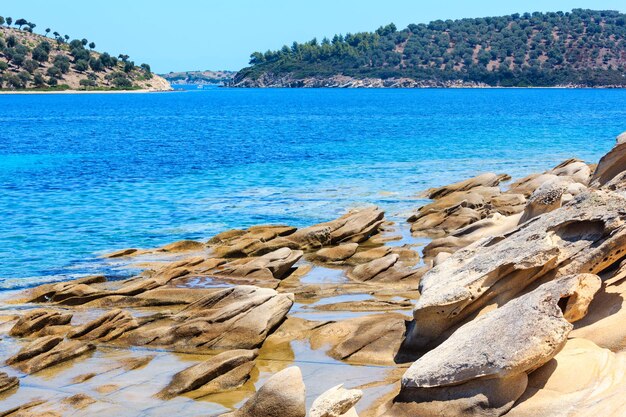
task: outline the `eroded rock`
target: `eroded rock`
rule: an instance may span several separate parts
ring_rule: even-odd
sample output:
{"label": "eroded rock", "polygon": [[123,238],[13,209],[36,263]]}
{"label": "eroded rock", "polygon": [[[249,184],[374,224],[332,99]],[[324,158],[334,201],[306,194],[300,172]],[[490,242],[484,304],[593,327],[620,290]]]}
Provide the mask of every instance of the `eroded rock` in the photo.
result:
{"label": "eroded rock", "polygon": [[204,395],[231,390],[240,387],[249,379],[251,370],[254,365],[254,360],[259,352],[255,350],[233,350],[216,355],[208,360],[192,366],[174,375],[170,383],[156,395],[160,398],[168,399],[184,393],[202,388],[202,394]]}
{"label": "eroded rock", "polygon": [[513,298],[538,279],[549,279],[556,274],[563,275],[585,272],[599,273],[620,258],[626,244],[626,232],[623,208],[626,203],[626,198],[616,193],[601,190],[585,192],[563,207],[529,221],[506,236],[484,239],[456,252],[445,261],[424,274],[420,283],[421,298],[416,302],[414,312],[415,324],[408,339],[415,349],[422,349],[431,345],[449,329],[484,307],[502,305]]}
{"label": "eroded rock", "polygon": [[433,416],[445,409],[447,401],[451,403],[449,410],[453,410],[461,404],[465,410],[454,415],[502,415],[508,411],[526,388],[527,374],[539,368],[549,361],[562,349],[573,326],[570,321],[575,321],[583,317],[592,298],[602,284],[596,275],[582,274],[563,278],[543,285],[535,290],[475,319],[456,330],[446,341],[417,360],[405,373],[402,379],[402,390],[394,409],[403,411],[392,415],[403,415],[408,411],[416,415]]}
{"label": "eroded rock", "polygon": [[306,417],[305,398],[305,387],[302,378],[301,370],[297,367],[289,367],[271,376],[255,394],[238,410],[224,416],[231,417]]}
{"label": "eroded rock", "polygon": [[273,290],[248,286],[239,286],[215,292],[191,304],[169,319],[154,321],[125,334],[122,342],[137,345],[165,346],[186,351],[209,349],[251,349],[259,347],[265,339],[284,319],[294,301],[293,295],[289,293],[280,294]]}
{"label": "eroded rock", "polygon": [[54,310],[38,309],[34,309],[19,318],[16,324],[12,328],[9,333],[12,337],[24,337],[29,336],[51,326],[69,325],[73,315],[70,313],[63,313]]}
{"label": "eroded rock", "polygon": [[0,372],[0,393],[2,393],[10,390],[18,386],[19,386],[19,380],[17,377],[11,376],[3,372]]}
{"label": "eroded rock", "polygon": [[354,416],[356,413],[353,408],[361,398],[364,393],[360,390],[354,389],[350,390],[343,388],[343,383],[328,390],[318,397],[313,403],[309,412],[309,417],[338,417],[345,416],[349,411]]}

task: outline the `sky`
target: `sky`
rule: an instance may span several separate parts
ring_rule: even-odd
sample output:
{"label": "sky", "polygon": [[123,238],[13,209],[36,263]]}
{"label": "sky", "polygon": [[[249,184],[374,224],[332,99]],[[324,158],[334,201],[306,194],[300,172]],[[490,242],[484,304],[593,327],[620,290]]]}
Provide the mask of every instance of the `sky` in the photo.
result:
{"label": "sky", "polygon": [[314,38],[332,37],[336,33],[370,31],[392,22],[400,29],[411,23],[427,23],[433,20],[491,16],[538,11],[568,11],[574,8],[608,9],[626,12],[626,0],[483,0],[420,0],[312,0],[305,2],[294,0],[218,0],[153,1],[141,0],[60,0],[2,0],[0,15],[14,19],[23,18],[36,24],[35,32],[41,33],[47,27],[73,38],[85,38],[96,43],[96,50],[117,55],[123,52],[138,64],[147,62],[156,73],[193,70],[237,70],[246,66],[252,52],[279,48],[294,41],[304,42]]}

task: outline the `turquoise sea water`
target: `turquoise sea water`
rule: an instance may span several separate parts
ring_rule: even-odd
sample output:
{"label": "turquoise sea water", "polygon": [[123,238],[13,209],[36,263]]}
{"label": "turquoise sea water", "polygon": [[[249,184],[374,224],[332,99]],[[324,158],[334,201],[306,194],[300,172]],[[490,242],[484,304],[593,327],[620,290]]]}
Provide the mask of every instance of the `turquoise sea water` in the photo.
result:
{"label": "turquoise sea water", "polygon": [[405,219],[408,212],[423,202],[414,197],[421,190],[487,171],[507,172],[516,176],[544,170],[571,156],[594,162],[613,145],[615,136],[626,129],[626,90],[496,90],[247,90],[211,88],[203,91],[151,94],[45,95],[0,96],[0,291],[102,271],[98,254],[126,247],[154,247],[184,238],[205,239],[220,231],[263,223],[283,223],[302,226],[336,217],[349,208],[374,203],[384,208],[391,219]]}

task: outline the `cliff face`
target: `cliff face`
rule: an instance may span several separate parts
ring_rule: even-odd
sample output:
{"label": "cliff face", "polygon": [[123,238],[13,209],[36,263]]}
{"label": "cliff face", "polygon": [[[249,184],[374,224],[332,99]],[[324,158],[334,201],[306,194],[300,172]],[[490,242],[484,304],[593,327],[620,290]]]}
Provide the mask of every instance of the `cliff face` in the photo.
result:
{"label": "cliff face", "polygon": [[256,79],[245,77],[239,79],[235,78],[229,86],[241,88],[476,88],[489,87],[488,84],[458,80],[439,81],[433,80],[417,80],[405,77],[391,78],[386,79],[378,78],[362,78],[362,79],[341,75],[337,75],[326,77],[314,77],[298,78],[290,74],[282,75],[278,75],[267,73]]}
{"label": "cliff face", "polygon": [[169,83],[163,78],[151,72],[149,65],[136,66],[127,56],[113,57],[107,53],[96,52],[85,41],[77,40],[70,41],[60,37],[52,38],[11,27],[0,26],[0,90],[58,89],[63,90],[106,90],[110,89],[129,90],[167,91],[172,89]]}

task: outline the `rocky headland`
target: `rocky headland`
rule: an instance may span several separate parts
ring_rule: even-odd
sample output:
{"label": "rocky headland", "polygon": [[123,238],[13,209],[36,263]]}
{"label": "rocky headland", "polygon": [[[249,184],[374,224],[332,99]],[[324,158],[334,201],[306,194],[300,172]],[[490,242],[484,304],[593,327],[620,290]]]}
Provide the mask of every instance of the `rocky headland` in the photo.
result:
{"label": "rocky headland", "polygon": [[[180,241],[155,249],[123,249],[107,255],[107,259],[143,271],[123,281],[97,275],[3,294],[0,318],[0,416],[120,415],[125,416],[195,415],[240,417],[437,416],[623,416],[626,411],[626,224],[626,136],[621,135],[616,146],[595,165],[572,158],[544,172],[513,180],[506,174],[488,173],[423,192],[431,201],[408,218],[414,239],[399,235],[399,225],[386,220],[384,212],[374,206],[352,211],[334,220],[302,228],[285,225],[263,225],[220,233],[207,241]],[[430,242],[421,248],[416,242],[424,238]]]}

